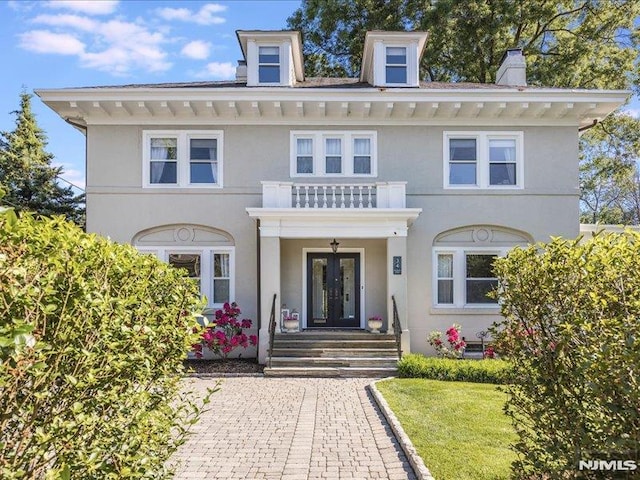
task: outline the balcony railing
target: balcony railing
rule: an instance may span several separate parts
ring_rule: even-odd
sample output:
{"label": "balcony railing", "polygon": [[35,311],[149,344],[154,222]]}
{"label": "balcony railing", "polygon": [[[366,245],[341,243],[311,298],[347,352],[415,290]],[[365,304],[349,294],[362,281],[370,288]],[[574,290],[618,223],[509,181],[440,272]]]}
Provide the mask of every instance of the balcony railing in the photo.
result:
{"label": "balcony railing", "polygon": [[390,208],[406,208],[405,190],[406,182],[347,183],[302,183],[263,181],[263,208],[268,208],[355,209]]}

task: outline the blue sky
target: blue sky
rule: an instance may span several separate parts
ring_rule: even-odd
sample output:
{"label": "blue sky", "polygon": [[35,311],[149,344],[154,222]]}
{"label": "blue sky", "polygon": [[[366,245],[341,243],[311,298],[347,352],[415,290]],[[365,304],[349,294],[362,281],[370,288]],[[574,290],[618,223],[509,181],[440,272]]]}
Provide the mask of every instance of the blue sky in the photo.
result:
{"label": "blue sky", "polygon": [[[300,5],[300,0],[254,1],[237,0],[209,2],[205,1],[77,0],[34,1],[22,0],[12,1],[0,0],[0,46],[3,58],[3,72],[0,78],[0,131],[14,130],[15,117],[9,113],[18,108],[19,95],[23,89],[54,88],[178,81],[216,80],[233,78],[237,61],[241,56],[235,33],[239,29],[283,29],[286,25],[286,20]],[[83,135],[62,120],[35,97],[32,102],[40,127],[44,129],[49,139],[47,150],[55,156],[55,165],[62,165],[65,171],[64,178],[82,187],[84,183],[85,144]],[[628,108],[637,116],[640,112],[640,102],[636,99]]]}
{"label": "blue sky", "polygon": [[[31,93],[34,89],[181,81],[215,80],[233,78],[237,61],[242,55],[234,32],[239,29],[281,29],[286,27],[286,20],[300,5],[300,0],[256,1],[140,1],[136,0],[110,1],[26,1],[0,1],[0,46],[3,58],[3,72],[0,76],[0,131],[14,130],[16,116],[9,114],[18,108],[20,94],[24,88]],[[31,102],[39,124],[47,134],[49,142],[47,150],[55,155],[55,163],[65,169],[64,178],[82,187],[84,183],[85,137],[61,119],[35,96]]]}

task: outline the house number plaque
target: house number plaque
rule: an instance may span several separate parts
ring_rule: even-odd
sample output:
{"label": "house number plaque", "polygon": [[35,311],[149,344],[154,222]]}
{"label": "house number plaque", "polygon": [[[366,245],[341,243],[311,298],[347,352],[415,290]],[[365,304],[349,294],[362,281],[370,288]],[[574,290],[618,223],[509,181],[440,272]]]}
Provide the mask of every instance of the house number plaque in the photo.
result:
{"label": "house number plaque", "polygon": [[402,273],[402,257],[400,256],[393,256],[393,274],[396,275],[401,275]]}

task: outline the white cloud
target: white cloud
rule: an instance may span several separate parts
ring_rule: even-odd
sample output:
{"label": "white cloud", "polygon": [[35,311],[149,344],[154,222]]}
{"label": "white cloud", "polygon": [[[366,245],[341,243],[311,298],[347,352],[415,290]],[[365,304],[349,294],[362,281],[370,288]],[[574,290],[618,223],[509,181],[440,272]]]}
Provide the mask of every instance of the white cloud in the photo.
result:
{"label": "white cloud", "polygon": [[120,75],[128,73],[131,69],[142,68],[153,72],[166,71],[173,65],[166,60],[167,54],[161,46],[167,41],[163,34],[149,31],[146,27],[133,23],[113,20],[99,25],[97,33],[99,42],[108,47],[98,52],[88,52],[80,57],[85,66],[115,73]]}
{"label": "white cloud", "polygon": [[117,8],[120,0],[50,0],[44,4],[49,8],[64,9],[91,15],[105,15],[113,13]]}
{"label": "white cloud", "polygon": [[152,72],[166,71],[173,65],[167,61],[168,54],[163,45],[169,42],[163,33],[149,30],[145,25],[119,20],[98,21],[84,16],[61,14],[59,15],[40,15],[34,18],[32,22],[45,24],[54,28],[57,32],[46,30],[33,30],[20,35],[22,48],[39,53],[50,53],[76,55],[84,67],[106,71],[115,75],[125,75],[136,68]]}
{"label": "white cloud", "polygon": [[70,183],[82,189],[86,188],[85,187],[85,175],[83,171],[76,169],[73,165],[68,163],[52,162],[52,166],[57,167],[62,167],[62,175],[59,176],[59,178],[63,178],[66,182],[62,181],[61,185],[67,187]]}
{"label": "white cloud", "polygon": [[216,80],[225,80],[234,78],[235,76],[236,67],[230,62],[211,62],[206,65],[205,71],[197,75],[199,77],[207,77]]}
{"label": "white cloud", "polygon": [[65,55],[80,55],[84,54],[85,48],[85,44],[71,34],[56,33],[45,30],[34,30],[19,35],[21,47],[27,50],[39,53],[45,53]]}
{"label": "white cloud", "polygon": [[640,109],[628,108],[626,108],[622,110],[622,112],[633,117],[637,119],[640,119]]}
{"label": "white cloud", "polygon": [[44,14],[46,15],[39,15],[32,20],[33,23],[38,23],[58,27],[69,27],[88,32],[95,31],[98,25],[98,22],[86,17],[75,15],[66,14],[52,15]]}
{"label": "white cloud", "polygon": [[204,25],[222,24],[226,22],[225,18],[215,14],[220,13],[225,11],[227,7],[223,5],[212,3],[203,6],[197,11],[192,11],[186,8],[171,8],[169,7],[158,9],[157,14],[162,18],[166,20],[176,20]]}
{"label": "white cloud", "polygon": [[211,48],[211,43],[198,40],[190,42],[183,47],[181,51],[182,55],[192,59],[197,59],[202,60],[208,58]]}

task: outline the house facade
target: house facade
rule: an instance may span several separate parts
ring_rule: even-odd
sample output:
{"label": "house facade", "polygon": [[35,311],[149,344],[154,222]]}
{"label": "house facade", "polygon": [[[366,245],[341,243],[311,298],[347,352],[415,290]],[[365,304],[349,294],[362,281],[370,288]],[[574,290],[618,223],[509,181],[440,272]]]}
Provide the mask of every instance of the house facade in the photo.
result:
{"label": "house facade", "polygon": [[257,356],[265,361],[268,344],[268,322],[275,302],[278,318],[282,307],[299,313],[301,330],[367,329],[367,317],[382,316],[384,330],[391,331],[394,302],[401,323],[403,352],[428,352],[427,333],[458,323],[470,341],[499,317],[498,304],[486,295],[497,283],[491,272],[491,261],[514,247],[559,236],[574,237],[579,234],[578,133],[622,105],[630,92],[543,88],[526,86],[526,64],[519,50],[506,53],[496,84],[426,83],[419,80],[420,57],[428,35],[421,32],[367,32],[360,78],[306,78],[299,32],[238,31],[243,58],[234,81],[39,90],[37,94],[52,109],[87,136],[87,230],[136,247],[189,271],[212,308],[236,300],[260,337]]}

